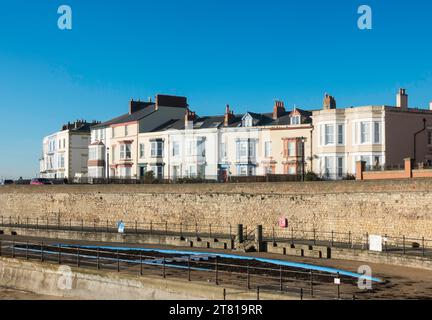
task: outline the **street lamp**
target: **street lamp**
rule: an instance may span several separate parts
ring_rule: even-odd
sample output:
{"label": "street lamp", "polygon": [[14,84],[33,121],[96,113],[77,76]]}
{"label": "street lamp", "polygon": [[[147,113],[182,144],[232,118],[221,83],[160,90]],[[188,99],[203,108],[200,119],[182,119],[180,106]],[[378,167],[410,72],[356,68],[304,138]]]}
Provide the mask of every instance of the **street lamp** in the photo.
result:
{"label": "street lamp", "polygon": [[306,139],[305,137],[301,137],[302,149],[302,180],[304,183],[305,179],[305,143]]}
{"label": "street lamp", "polygon": [[109,163],[109,147],[107,147],[106,150],[107,150],[106,155],[106,172],[107,182],[109,185],[109,176],[110,172]]}

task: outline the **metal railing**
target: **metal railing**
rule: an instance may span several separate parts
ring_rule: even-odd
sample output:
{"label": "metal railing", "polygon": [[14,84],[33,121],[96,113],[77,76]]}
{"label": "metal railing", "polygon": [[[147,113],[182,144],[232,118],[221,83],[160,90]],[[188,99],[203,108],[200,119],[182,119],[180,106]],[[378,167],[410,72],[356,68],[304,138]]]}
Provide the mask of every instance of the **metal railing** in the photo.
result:
{"label": "metal railing", "polygon": [[[342,276],[315,271],[306,271],[285,267],[274,267],[245,260],[240,263],[234,263],[230,260],[214,256],[171,256],[154,252],[152,255],[142,251],[132,249],[127,252],[123,250],[113,249],[88,248],[64,244],[52,244],[35,241],[25,241],[5,240],[0,238],[0,256],[21,259],[88,269],[104,270],[113,272],[134,274],[144,276],[167,278],[178,278],[190,281],[196,281],[210,283],[217,286],[224,287],[222,298],[226,299],[226,288],[240,288],[249,291],[256,291],[258,300],[260,292],[270,292],[300,297],[298,299],[309,298],[336,299],[352,299],[362,293],[356,286],[356,279]],[[341,285],[334,285],[334,277],[341,278]]]}
{"label": "metal railing", "polygon": [[[316,229],[303,229],[292,226],[287,228],[274,227],[270,228],[263,228],[263,242],[278,242],[296,244],[303,244],[345,249],[364,250],[369,250],[369,233],[328,231]],[[122,221],[125,226],[124,232],[128,234],[163,236],[170,236],[184,238],[234,240],[238,237],[237,232],[237,226],[230,223],[223,225],[209,222],[208,224],[198,223],[186,223],[182,222],[175,224],[158,221],[139,221]],[[79,219],[65,219],[61,217],[40,217],[32,218],[0,215],[0,227],[70,231],[118,233],[118,221],[106,219],[91,220]],[[395,236],[384,234],[383,252],[388,253],[432,258],[432,239],[424,237]],[[242,238],[246,244],[255,241],[255,226],[244,225]]]}
{"label": "metal railing", "polygon": [[[273,242],[282,242],[294,244],[304,244],[336,248],[360,250],[369,250],[369,233],[365,233],[328,231],[324,231],[317,229],[308,230],[304,229],[299,229],[292,227],[282,229],[274,226],[271,230],[264,228],[263,240]],[[393,236],[385,234],[383,235],[383,252],[387,253],[418,256],[432,258],[432,240],[424,237]]]}

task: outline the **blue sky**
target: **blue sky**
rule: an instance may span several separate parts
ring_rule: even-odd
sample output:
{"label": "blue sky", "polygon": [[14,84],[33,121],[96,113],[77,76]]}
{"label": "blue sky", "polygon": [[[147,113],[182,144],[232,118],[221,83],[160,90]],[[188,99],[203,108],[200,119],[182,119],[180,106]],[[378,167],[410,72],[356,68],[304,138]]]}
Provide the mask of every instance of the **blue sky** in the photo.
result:
{"label": "blue sky", "polygon": [[[294,1],[282,0],[253,1],[249,0],[125,0],[121,1],[83,0],[0,0],[0,177],[34,177],[37,173],[42,137],[58,130],[63,123],[80,118],[103,121],[125,112],[130,98],[145,99],[158,93],[187,95],[192,108],[200,115],[221,114],[228,102],[237,113],[247,111],[264,112],[272,110],[273,99],[283,99],[288,107],[320,108],[325,91],[336,96],[339,106],[374,104],[393,104],[398,87],[407,87],[411,105],[425,108],[432,99],[432,49],[430,17],[432,13],[432,2],[423,0],[400,1],[366,0],[361,1],[311,0]],[[73,31],[62,31],[57,28],[57,8],[63,4],[71,5],[73,12]],[[357,8],[363,4],[371,5],[373,12],[373,31],[362,31],[357,28]]]}

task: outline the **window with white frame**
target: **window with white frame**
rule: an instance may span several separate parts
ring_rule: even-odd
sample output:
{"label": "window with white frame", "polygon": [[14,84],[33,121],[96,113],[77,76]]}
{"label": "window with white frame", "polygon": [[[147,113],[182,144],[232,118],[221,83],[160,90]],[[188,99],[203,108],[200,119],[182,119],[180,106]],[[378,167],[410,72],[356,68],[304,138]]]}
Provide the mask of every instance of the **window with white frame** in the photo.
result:
{"label": "window with white frame", "polygon": [[97,158],[97,154],[96,149],[95,147],[91,147],[90,149],[89,147],[89,160],[96,160]]}
{"label": "window with white frame", "polygon": [[343,124],[339,124],[338,126],[337,124],[338,132],[338,143],[339,145],[343,145],[345,140],[344,133],[344,126]]}
{"label": "window with white frame", "polygon": [[334,125],[325,125],[325,145],[330,145],[334,144]]}
{"label": "window with white frame", "polygon": [[178,141],[174,141],[172,147],[172,156],[175,157],[180,155],[180,145]]}
{"label": "window with white frame", "polygon": [[371,143],[370,142],[370,123],[366,122],[361,122],[360,125],[360,140],[361,144]]}
{"label": "window with white frame", "polygon": [[267,158],[272,156],[272,142],[270,141],[266,141],[265,144],[265,157]]}
{"label": "window with white frame", "polygon": [[330,157],[326,156],[325,158],[324,156],[324,173],[327,177],[331,175],[333,170],[333,168],[332,159],[334,158]]}
{"label": "window with white frame", "polygon": [[342,178],[344,173],[344,158],[342,157],[337,157],[337,172],[338,178]]}
{"label": "window with white frame", "polygon": [[162,157],[163,155],[164,142],[160,140],[156,141],[152,141],[151,144],[151,157]]}
{"label": "window with white frame", "polygon": [[227,156],[227,147],[226,143],[221,143],[221,158],[226,158]]}
{"label": "window with white frame", "polygon": [[248,146],[246,141],[244,141],[240,142],[239,156],[242,157],[247,157],[248,155]]}
{"label": "window with white frame", "polygon": [[253,120],[251,116],[249,115],[247,115],[243,120],[243,127],[252,127],[253,125]]}
{"label": "window with white frame", "polygon": [[124,160],[125,159],[131,159],[131,144],[121,144],[120,147],[120,159]]}
{"label": "window with white frame", "polygon": [[301,117],[298,115],[296,116],[294,116],[290,117],[290,124],[293,125],[299,125],[301,121]]}
{"label": "window with white frame", "polygon": [[292,141],[290,142],[288,142],[288,156],[291,157],[295,157],[296,155],[296,143]]}
{"label": "window with white frame", "polygon": [[145,145],[144,143],[140,143],[139,148],[139,155],[140,159],[143,159],[145,155]]}
{"label": "window with white frame", "polygon": [[374,144],[380,144],[381,142],[381,123],[379,122],[374,122]]}
{"label": "window with white frame", "polygon": [[203,138],[199,138],[196,143],[197,153],[198,156],[204,157],[206,156],[206,152],[205,139]]}

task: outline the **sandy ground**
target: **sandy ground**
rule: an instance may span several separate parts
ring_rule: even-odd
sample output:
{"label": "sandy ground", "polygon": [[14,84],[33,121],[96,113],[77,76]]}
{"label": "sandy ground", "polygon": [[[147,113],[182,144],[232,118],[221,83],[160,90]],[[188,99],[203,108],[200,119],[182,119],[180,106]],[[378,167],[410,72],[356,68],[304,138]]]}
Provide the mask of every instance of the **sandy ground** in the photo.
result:
{"label": "sandy ground", "polygon": [[42,295],[28,292],[16,290],[7,289],[7,288],[0,287],[0,300],[61,300],[63,299],[58,297],[52,296]]}

